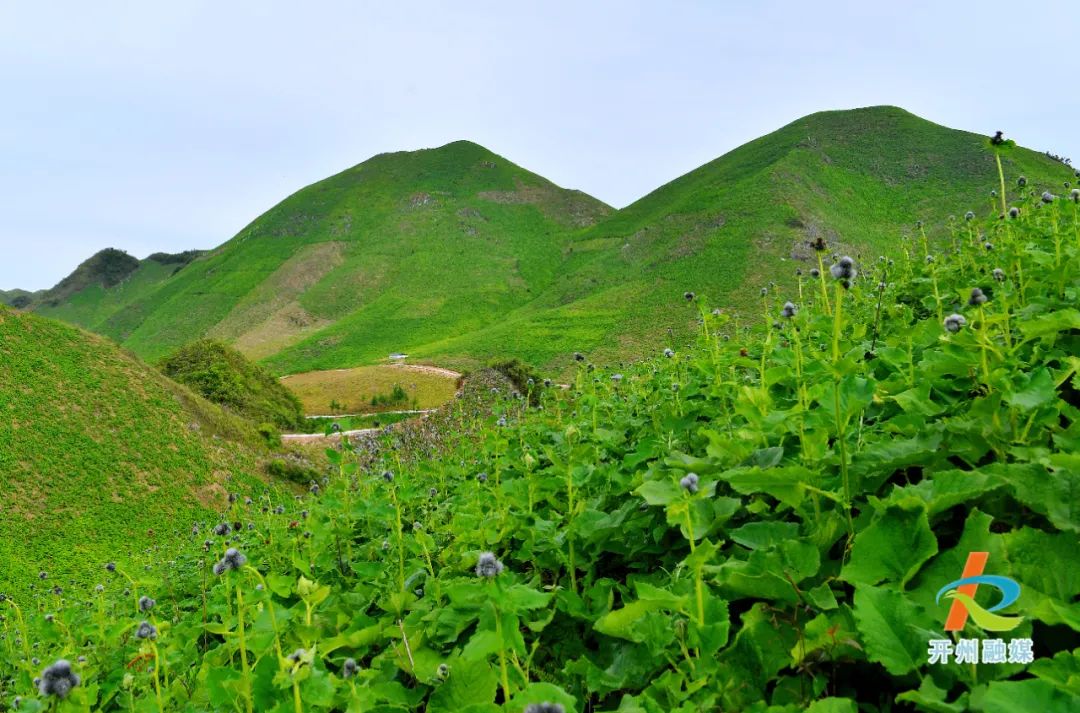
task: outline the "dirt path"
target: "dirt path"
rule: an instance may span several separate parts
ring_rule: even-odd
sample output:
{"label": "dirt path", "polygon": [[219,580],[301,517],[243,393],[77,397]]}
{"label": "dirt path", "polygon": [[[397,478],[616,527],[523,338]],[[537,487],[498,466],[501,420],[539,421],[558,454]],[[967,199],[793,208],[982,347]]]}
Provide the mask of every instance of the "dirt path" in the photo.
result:
{"label": "dirt path", "polygon": [[388,365],[392,368],[396,368],[405,370],[409,370],[444,376],[448,378],[457,379],[461,377],[461,373],[448,369],[438,367],[416,364],[395,363]]}
{"label": "dirt path", "polygon": [[328,436],[322,433],[304,434],[282,434],[281,438],[283,442],[308,442],[324,440],[340,440],[341,435],[352,436],[377,433],[383,429],[379,428],[368,428],[334,433]]}
{"label": "dirt path", "polygon": [[306,415],[305,418],[310,419],[326,418],[330,419],[363,416],[376,416],[398,414],[425,414],[434,412],[437,409],[420,409],[416,410],[406,410],[384,411],[338,414],[316,415]]}

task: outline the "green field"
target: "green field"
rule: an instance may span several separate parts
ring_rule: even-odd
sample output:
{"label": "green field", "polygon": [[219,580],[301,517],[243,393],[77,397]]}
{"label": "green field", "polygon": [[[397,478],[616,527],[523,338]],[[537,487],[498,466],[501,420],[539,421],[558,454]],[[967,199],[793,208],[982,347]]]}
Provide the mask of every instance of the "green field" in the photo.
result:
{"label": "green field", "polygon": [[[333,469],[301,498],[263,497],[222,507],[221,518],[242,527],[220,535],[166,531],[179,553],[167,562],[155,550],[133,552],[131,577],[100,571],[101,591],[81,581],[60,596],[8,598],[0,643],[0,701],[21,697],[20,710],[500,713],[505,712],[692,713],[717,710],[762,713],[883,713],[900,710],[1041,713],[1080,710],[1080,571],[1075,566],[1080,500],[1080,190],[1053,198],[1009,196],[1020,214],[1004,220],[985,214],[932,241],[902,242],[892,262],[883,249],[847,260],[851,242],[828,240],[821,252],[828,273],[744,296],[762,318],[752,325],[713,310],[716,301],[673,294],[662,307],[672,324],[698,324],[697,333],[677,342],[655,337],[668,350],[616,368],[583,361],[574,366],[570,390],[543,389],[537,407],[512,394],[513,385],[488,371],[475,373],[458,397],[430,418],[326,451]],[[192,445],[175,402],[154,375],[112,382],[115,363],[143,375],[147,369],[56,323],[3,312],[0,369],[14,403],[7,435],[33,445],[4,460],[5,471],[37,457],[61,463],[41,514],[50,529],[68,527],[72,473],[121,473],[120,463]],[[111,408],[169,407],[173,423],[154,423],[153,412],[123,413],[133,452],[92,467],[78,467],[94,433],[108,433],[111,386],[140,397]],[[963,603],[972,616],[954,635],[943,628],[971,552],[989,553],[985,573],[1015,581],[1018,599],[991,613],[1004,591],[984,583]],[[929,662],[930,641],[1000,640],[1008,655],[1002,663]],[[80,678],[64,702],[39,696],[33,678],[62,658]],[[51,419],[74,386],[99,396],[92,424]],[[209,462],[196,448],[176,468]]]}
{"label": "green field", "polygon": [[[283,377],[280,382],[298,397],[306,414],[311,415],[347,414],[410,409],[429,409],[442,405],[453,397],[456,387],[457,378],[441,370],[426,370],[408,365],[375,365],[348,369],[310,372]],[[392,394],[394,386],[401,386],[407,398],[401,403],[373,404],[371,399]]]}
{"label": "green field", "polygon": [[[517,357],[556,376],[569,373],[571,354],[578,350],[605,364],[653,352],[664,342],[685,343],[695,329],[694,320],[667,310],[670,301],[691,290],[745,322],[759,318],[755,295],[767,284],[793,289],[797,271],[818,266],[808,243],[820,237],[853,256],[885,254],[895,258],[920,237],[914,225],[921,220],[933,245],[944,243],[968,209],[983,217],[999,211],[990,195],[998,186],[992,154],[981,136],[936,125],[892,106],[813,114],[736,149],[616,211],[578,192],[566,191],[476,144],[460,141],[435,149],[381,155],[297,192],[263,214],[232,239],[169,276],[146,260],[124,281],[108,289],[94,282],[51,307],[39,299],[35,308],[108,335],[146,359],[155,359],[204,335],[230,343],[280,375],[379,363],[394,351],[465,372],[497,358]],[[1010,204],[1025,192],[1057,191],[1073,171],[1041,154],[1018,148],[1004,158],[1009,175],[1028,177],[1027,188],[1007,187]]]}

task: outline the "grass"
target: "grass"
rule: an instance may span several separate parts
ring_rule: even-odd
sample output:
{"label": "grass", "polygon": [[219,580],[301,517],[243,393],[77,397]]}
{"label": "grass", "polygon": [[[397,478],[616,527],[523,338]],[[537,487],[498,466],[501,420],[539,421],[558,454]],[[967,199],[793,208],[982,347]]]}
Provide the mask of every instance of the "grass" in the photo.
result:
{"label": "grass", "polygon": [[95,585],[104,560],[126,561],[132,552],[171,543],[177,531],[221,508],[229,488],[248,489],[260,484],[257,476],[264,451],[254,427],[204,400],[101,338],[59,322],[0,308],[0,470],[5,496],[0,511],[0,591],[27,591],[40,571],[50,572],[48,586]]}
{"label": "grass", "polygon": [[[442,405],[451,399],[455,393],[457,379],[442,373],[424,371],[407,366],[387,365],[377,365],[348,369],[309,372],[282,377],[281,382],[298,397],[306,415],[328,415],[336,413],[364,413],[380,410],[429,409]],[[372,407],[372,397],[391,394],[395,386],[402,386],[407,396],[407,403],[400,405],[388,405],[384,407]]]}
{"label": "grass", "polygon": [[[617,369],[578,362],[570,390],[544,389],[536,408],[512,394],[513,385],[484,371],[434,417],[327,451],[334,468],[299,501],[232,502],[220,519],[252,524],[218,536],[180,534],[174,563],[149,554],[136,578],[110,577],[100,593],[77,587],[65,597],[8,600],[0,653],[0,699],[21,696],[29,711],[58,703],[37,696],[32,679],[57,658],[69,659],[82,680],[59,708],[68,710],[467,711],[596,711],[811,711],[1068,711],[1080,708],[1074,673],[1080,660],[1080,574],[1075,567],[1080,439],[1080,204],[1027,196],[1016,219],[987,218],[954,227],[925,259],[922,239],[901,241],[895,257],[866,255],[849,283],[809,281],[755,295],[761,319],[752,325],[712,311],[710,301],[673,297],[670,319],[701,322],[692,343]],[[942,628],[950,606],[939,591],[958,577],[972,551],[989,553],[987,573],[1014,579],[1022,589],[1019,601],[996,613],[1011,620],[1009,632],[985,632],[972,622],[951,638]],[[997,664],[929,663],[929,641],[958,639],[1033,640],[1033,657]],[[158,628],[155,640],[130,636],[144,618]],[[973,601],[988,608],[1001,597],[984,584]],[[141,594],[158,600],[150,613],[134,607]]]}
{"label": "grass", "polygon": [[[566,355],[579,350],[606,364],[652,352],[665,343],[687,343],[697,326],[666,307],[685,291],[693,291],[745,322],[758,318],[757,293],[771,283],[788,290],[796,285],[795,270],[817,266],[808,242],[820,236],[853,255],[896,255],[901,239],[913,237],[920,219],[934,245],[948,238],[950,215],[997,213],[991,191],[999,188],[993,158],[983,136],[939,126],[892,106],[813,114],[736,149],[614,212],[584,195],[559,188],[475,144],[459,141],[437,149],[380,155],[289,196],[220,247],[131,298],[112,298],[116,288],[70,298],[94,318],[59,314],[110,336],[151,360],[204,335],[225,339],[279,374],[374,364],[396,351],[463,371],[515,356],[557,377],[573,370]],[[1004,158],[1007,173],[1028,177],[1028,191],[1058,190],[1073,171],[1037,152],[1017,149]],[[1018,187],[1007,185],[1009,202],[1021,199]]]}
{"label": "grass", "polygon": [[388,412],[354,416],[345,416],[334,418],[307,418],[301,425],[299,432],[306,433],[324,433],[329,428],[336,424],[344,431],[383,427],[418,417],[413,413],[402,413]]}

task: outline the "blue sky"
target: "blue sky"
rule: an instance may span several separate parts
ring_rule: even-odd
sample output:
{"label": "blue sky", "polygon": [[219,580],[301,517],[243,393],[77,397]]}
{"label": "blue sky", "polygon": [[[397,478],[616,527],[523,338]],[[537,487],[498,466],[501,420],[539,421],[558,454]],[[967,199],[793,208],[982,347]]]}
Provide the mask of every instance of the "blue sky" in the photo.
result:
{"label": "blue sky", "polygon": [[1080,15],[1073,0],[1034,3],[972,2],[540,2],[175,2],[99,2],[2,3],[0,16],[0,289],[49,287],[92,253],[112,245],[137,255],[219,245],[268,207],[303,186],[384,151],[421,148],[467,137],[564,186],[579,188],[617,207],[763,133],[817,110],[895,104],[938,123],[986,133],[1000,128],[1026,146],[1080,159],[1077,29]]}

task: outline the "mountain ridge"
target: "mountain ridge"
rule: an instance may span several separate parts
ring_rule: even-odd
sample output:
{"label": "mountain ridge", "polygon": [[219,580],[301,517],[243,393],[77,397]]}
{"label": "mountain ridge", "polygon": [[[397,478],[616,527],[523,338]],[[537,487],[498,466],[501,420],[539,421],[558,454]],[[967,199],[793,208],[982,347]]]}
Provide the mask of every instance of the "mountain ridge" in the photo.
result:
{"label": "mountain ridge", "polygon": [[[194,259],[183,273],[160,281],[89,326],[151,359],[203,336],[226,341],[281,374],[373,363],[393,351],[406,351],[422,359],[468,368],[500,356],[520,356],[535,364],[562,370],[574,351],[585,350],[608,361],[641,354],[693,332],[694,316],[672,308],[684,291],[702,292],[749,321],[759,312],[757,292],[771,283],[793,291],[796,267],[813,267],[808,243],[822,237],[833,249],[867,257],[895,253],[923,219],[931,241],[945,240],[951,228],[932,219],[961,205],[981,212],[998,209],[992,199],[993,155],[983,136],[936,125],[896,106],[816,112],[749,142],[661,186],[618,211],[579,191],[564,189],[473,142],[461,139],[436,148],[382,153],[293,193],[245,226],[234,238]],[[1071,170],[1036,152],[1017,148],[1005,157],[1011,200],[1071,177]],[[1032,186],[1022,190],[1012,181],[1026,173]]]}

